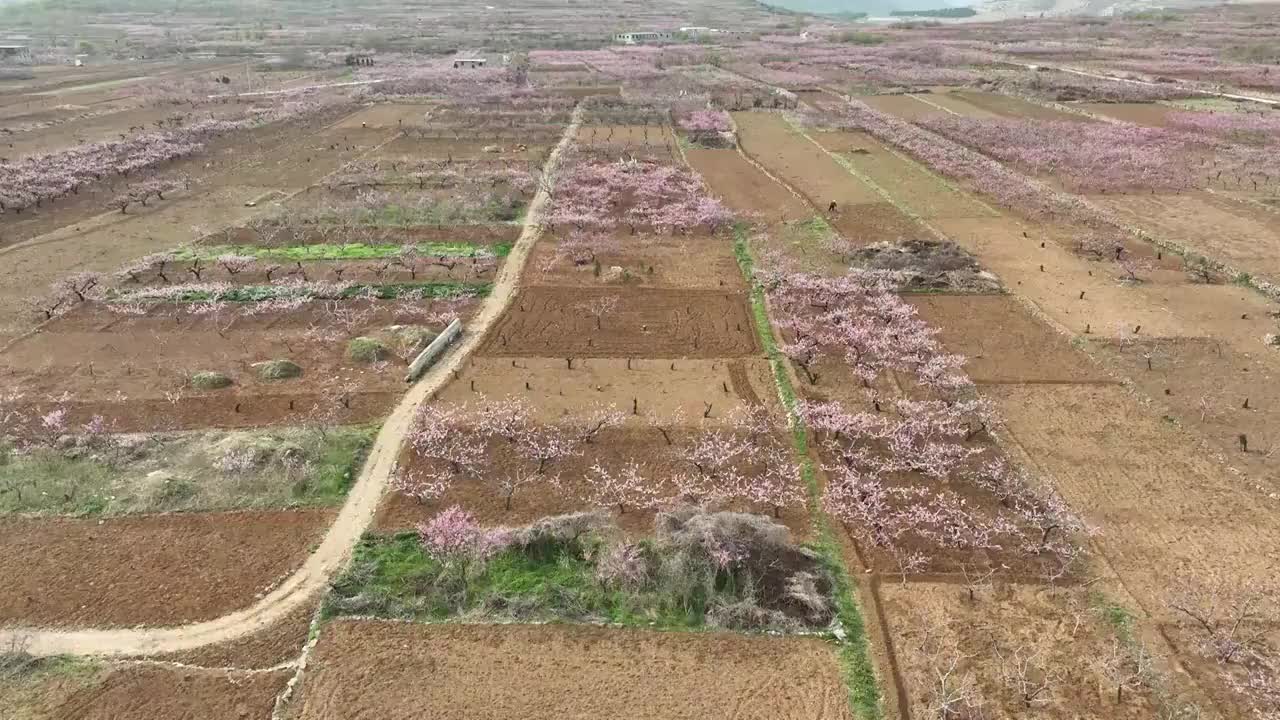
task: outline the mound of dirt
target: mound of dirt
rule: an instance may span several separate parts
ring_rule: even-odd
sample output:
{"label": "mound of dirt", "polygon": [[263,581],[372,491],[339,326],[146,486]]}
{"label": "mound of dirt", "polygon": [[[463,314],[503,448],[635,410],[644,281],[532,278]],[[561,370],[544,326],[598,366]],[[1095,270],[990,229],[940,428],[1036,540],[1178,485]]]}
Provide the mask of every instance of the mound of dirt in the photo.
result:
{"label": "mound of dirt", "polygon": [[947,290],[961,292],[997,292],[1002,288],[999,279],[990,272],[983,270],[975,258],[953,242],[928,240],[906,240],[894,243],[878,243],[853,250],[849,259],[851,265],[867,270],[890,271],[901,290]]}

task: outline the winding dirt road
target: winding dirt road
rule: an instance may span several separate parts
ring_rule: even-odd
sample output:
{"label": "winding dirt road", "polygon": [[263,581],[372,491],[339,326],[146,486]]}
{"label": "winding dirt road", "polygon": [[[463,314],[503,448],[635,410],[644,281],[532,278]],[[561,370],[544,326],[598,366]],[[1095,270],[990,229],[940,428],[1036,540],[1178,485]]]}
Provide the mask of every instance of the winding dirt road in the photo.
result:
{"label": "winding dirt road", "polygon": [[[335,573],[346,563],[357,541],[371,523],[418,407],[447,384],[453,373],[479,345],[489,327],[506,311],[519,285],[520,278],[531,249],[542,233],[541,223],[551,196],[541,186],[530,204],[521,233],[496,278],[493,288],[456,347],[414,384],[384,422],[360,474],[337,517],[317,549],[300,568],[252,606],[210,621],[177,627],[115,629],[51,630],[12,627],[0,629],[0,648],[16,641],[34,655],[72,654],[106,656],[144,655],[179,651],[241,638],[281,619],[299,605],[322,591]],[[576,133],[583,117],[580,104],[575,110],[570,123],[543,168],[544,178],[554,178],[562,155]]]}

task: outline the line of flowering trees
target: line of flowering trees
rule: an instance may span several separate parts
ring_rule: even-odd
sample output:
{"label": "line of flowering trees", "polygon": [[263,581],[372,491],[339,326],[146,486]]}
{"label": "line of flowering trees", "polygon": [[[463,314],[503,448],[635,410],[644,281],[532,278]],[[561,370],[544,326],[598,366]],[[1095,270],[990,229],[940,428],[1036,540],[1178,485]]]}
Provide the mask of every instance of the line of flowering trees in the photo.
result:
{"label": "line of flowering trees", "polygon": [[804,505],[806,495],[782,428],[766,409],[758,406],[739,409],[717,427],[698,430],[685,437],[673,431],[680,418],[658,419],[658,428],[668,447],[667,457],[631,458],[616,466],[594,459],[580,476],[564,477],[562,465],[567,459],[591,454],[602,433],[622,425],[629,415],[613,406],[598,406],[586,409],[567,424],[535,423],[531,406],[517,397],[460,404],[431,404],[420,409],[410,440],[415,454],[423,460],[422,466],[400,471],[392,484],[399,491],[424,503],[441,497],[457,482],[478,482],[489,486],[510,510],[516,493],[525,488],[539,487],[541,492],[566,493],[592,506],[623,513],[684,504],[745,503],[780,516],[785,509]]}
{"label": "line of flowering trees", "polygon": [[604,162],[580,156],[563,172],[552,193],[552,207],[548,221],[552,226],[563,225],[582,231],[608,232],[623,224],[629,226],[633,234],[642,226],[659,232],[691,230],[701,225],[713,230],[732,220],[732,214],[720,201],[709,194],[705,185],[695,173],[685,168],[630,160]]}
{"label": "line of flowering trees", "polygon": [[[817,369],[835,362],[859,380],[873,410],[857,412],[836,401],[800,402],[796,410],[823,449],[828,480],[823,498],[824,508],[844,522],[861,542],[893,557],[904,574],[928,567],[932,549],[1013,550],[1038,563],[1047,577],[1057,578],[1069,571],[1081,552],[1072,537],[1089,529],[1056,494],[1004,463],[988,445],[975,442],[994,424],[994,412],[985,400],[975,397],[971,382],[962,372],[964,357],[945,352],[936,338],[936,331],[918,317],[915,308],[898,297],[880,273],[854,273],[836,278],[791,272],[778,263],[758,274],[784,338],[779,348],[814,385],[822,380]],[[886,372],[908,380],[918,399],[885,400],[879,388]],[[967,497],[977,489],[995,501],[991,507],[976,506]]]}
{"label": "line of flowering trees", "polygon": [[[1017,210],[1034,219],[1069,223],[1078,226],[1083,237],[1106,246],[1123,248],[1134,232],[1126,221],[1114,212],[1081,196],[1057,190],[992,158],[932,131],[874,109],[859,101],[850,99],[837,112],[835,117],[812,114],[803,117],[806,121],[865,131],[888,144],[901,148],[943,175],[964,181],[980,192],[992,197],[1000,204]],[[1127,280],[1138,280],[1146,264],[1130,254],[1121,252],[1113,256]],[[1204,270],[1189,265],[1188,270],[1194,281]],[[1264,280],[1254,282],[1268,294],[1275,293]],[[1279,175],[1269,172],[1261,182],[1268,183]],[[1275,163],[1274,159],[1266,158],[1255,162]],[[1236,176],[1233,180],[1244,182],[1247,178]],[[1216,171],[1210,179],[1216,180]]]}
{"label": "line of flowering trees", "polygon": [[164,194],[190,188],[190,180],[185,174],[176,177],[166,178],[155,177],[131,184],[118,193],[109,201],[108,206],[112,208],[118,208],[122,214],[126,213],[129,206],[135,204],[146,206],[148,200],[154,196],[157,200],[165,200]]}
{"label": "line of flowering trees", "polygon": [[732,130],[732,123],[728,113],[721,110],[697,110],[680,120],[679,126],[690,134],[690,139],[696,143],[704,142]]}
{"label": "line of flowering trees", "polygon": [[1178,116],[1179,129],[1148,127],[1123,122],[1103,123],[997,118],[971,118],[952,115],[923,118],[916,122],[925,128],[1001,160],[1015,163],[1029,171],[1064,179],[1069,189],[1080,192],[1182,191],[1222,184],[1223,179],[1249,182],[1255,191],[1280,177],[1280,161],[1275,153],[1260,153],[1257,147],[1245,147],[1211,135],[1186,131],[1190,128],[1228,128],[1234,126],[1272,128],[1280,126],[1259,122],[1247,124],[1212,119],[1220,115],[1207,115],[1200,121],[1193,112]]}
{"label": "line of flowering trees", "polygon": [[263,112],[251,111],[237,120],[208,118],[176,128],[132,133],[119,140],[88,143],[55,152],[29,156],[13,161],[0,161],[0,173],[5,179],[0,186],[0,213],[11,211],[18,213],[78,192],[89,184],[113,177],[125,177],[138,172],[158,169],[165,163],[194,154],[215,137],[274,121],[316,112],[326,105],[312,98],[303,98]]}
{"label": "line of flowering trees", "polygon": [[827,122],[843,128],[863,130],[885,142],[903,149],[943,175],[965,181],[981,192],[994,198],[999,204],[1016,209],[1036,219],[1076,223],[1094,234],[1104,236],[1107,242],[1121,246],[1129,235],[1124,222],[1111,213],[1075,195],[1058,191],[979,152],[919,126],[874,109],[858,100],[849,100],[834,120],[809,116],[809,121]]}
{"label": "line of flowering trees", "polygon": [[[0,164],[0,173],[7,177],[0,189],[0,211],[20,213],[29,207],[40,207],[45,203],[77,192],[87,184],[113,176],[126,176],[133,172],[155,168],[168,161],[190,155],[201,149],[202,144],[190,127],[179,130],[137,134],[124,140],[92,143],[58,152],[26,157],[16,162]],[[226,131],[225,121],[211,121]]]}
{"label": "line of flowering trees", "polygon": [[422,96],[439,96],[475,100],[501,101],[535,97],[527,71],[517,66],[491,66],[472,68],[454,68],[449,58],[426,62],[410,56],[381,58],[376,66],[357,68],[357,80],[370,82],[360,89],[359,96],[370,100]]}
{"label": "line of flowering trees", "polygon": [[1044,70],[1039,71],[1021,70],[1017,71],[995,71],[977,81],[977,87],[993,88],[1009,94],[1058,102],[1078,101],[1119,103],[1136,102],[1148,102],[1184,98],[1193,94],[1184,88],[1168,84],[1142,84],[1084,76]]}

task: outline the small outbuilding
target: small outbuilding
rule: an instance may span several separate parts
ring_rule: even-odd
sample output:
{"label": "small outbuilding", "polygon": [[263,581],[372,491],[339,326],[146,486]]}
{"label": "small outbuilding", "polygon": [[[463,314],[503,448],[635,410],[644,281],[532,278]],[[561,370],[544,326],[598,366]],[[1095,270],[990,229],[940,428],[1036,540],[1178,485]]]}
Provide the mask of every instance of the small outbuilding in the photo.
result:
{"label": "small outbuilding", "polygon": [[30,46],[25,45],[5,44],[0,46],[0,60],[14,60],[22,62],[29,62],[31,58]]}
{"label": "small outbuilding", "polygon": [[633,32],[621,33],[613,35],[613,40],[618,43],[631,45],[671,41],[675,39],[675,34],[667,31],[637,31]]}

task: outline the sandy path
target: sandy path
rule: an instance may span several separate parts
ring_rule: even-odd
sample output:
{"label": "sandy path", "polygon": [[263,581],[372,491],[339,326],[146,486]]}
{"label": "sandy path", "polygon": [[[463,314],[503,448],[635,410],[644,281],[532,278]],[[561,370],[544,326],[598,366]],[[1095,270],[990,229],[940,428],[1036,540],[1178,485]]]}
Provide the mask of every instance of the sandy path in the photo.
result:
{"label": "sandy path", "polygon": [[[372,521],[387,482],[395,469],[398,454],[418,407],[448,383],[453,373],[480,344],[488,328],[506,311],[518,287],[520,276],[534,243],[541,234],[541,221],[551,198],[541,186],[529,207],[522,232],[497,276],[492,290],[456,348],[422,377],[406,394],[382,426],[362,470],[337,517],[318,548],[296,572],[250,607],[211,621],[179,627],[111,630],[46,630],[10,627],[0,631],[0,647],[7,647],[16,640],[36,655],[73,654],[116,656],[180,651],[240,638],[281,619],[324,588],[332,576],[346,563],[355,544]],[[543,169],[543,177],[553,178],[562,154],[577,132],[582,116],[580,105]]]}

